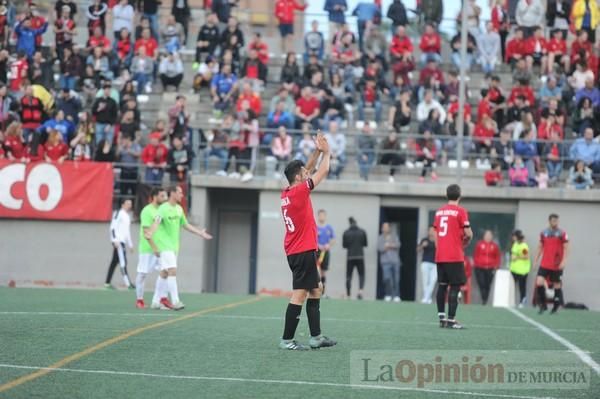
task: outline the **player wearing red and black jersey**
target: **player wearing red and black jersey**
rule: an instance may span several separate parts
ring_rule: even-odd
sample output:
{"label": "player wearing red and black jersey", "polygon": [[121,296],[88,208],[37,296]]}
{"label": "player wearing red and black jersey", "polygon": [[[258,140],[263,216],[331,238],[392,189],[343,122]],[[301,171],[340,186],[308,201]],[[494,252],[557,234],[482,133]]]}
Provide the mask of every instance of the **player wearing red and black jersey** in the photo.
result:
{"label": "player wearing red and black jersey", "polygon": [[554,304],[551,313],[555,313],[563,303],[562,280],[562,276],[566,261],[569,241],[567,233],[558,227],[559,216],[553,213],[549,217],[549,227],[542,231],[540,235],[540,241],[534,264],[539,264],[539,269],[537,274],[536,283],[537,299],[540,306],[540,314],[547,310],[546,301],[545,288],[544,284],[547,278],[554,288]]}
{"label": "player wearing red and black jersey", "polygon": [[[461,286],[467,282],[464,261],[465,257],[463,247],[472,239],[473,235],[470,225],[467,211],[458,205],[461,198],[461,190],[458,185],[454,184],[447,187],[446,194],[449,203],[436,211],[434,225],[436,232],[436,254],[435,258],[437,265],[438,281],[437,302],[440,327],[446,327],[456,329],[463,329],[462,325],[456,322],[455,317],[458,304],[458,298]],[[448,317],[445,311],[446,297],[449,285],[448,305]]]}
{"label": "player wearing red and black jersey", "polygon": [[[285,170],[285,175],[290,185],[281,192],[281,206],[282,214],[285,225],[285,236],[284,247],[293,278],[293,293],[285,315],[285,326],[280,348],[290,350],[308,350],[307,346],[297,343],[294,339],[295,332],[299,321],[303,303],[307,302],[306,310],[311,336],[309,343],[310,347],[315,348],[333,346],[337,342],[321,335],[320,322],[320,298],[322,293],[319,273],[317,267],[317,227],[314,217],[310,193],[329,174],[330,157],[329,146],[322,134],[319,132],[315,141],[317,150],[312,154],[305,166],[302,161],[296,160],[289,163]],[[321,164],[315,174],[310,176],[321,154],[322,158]]]}

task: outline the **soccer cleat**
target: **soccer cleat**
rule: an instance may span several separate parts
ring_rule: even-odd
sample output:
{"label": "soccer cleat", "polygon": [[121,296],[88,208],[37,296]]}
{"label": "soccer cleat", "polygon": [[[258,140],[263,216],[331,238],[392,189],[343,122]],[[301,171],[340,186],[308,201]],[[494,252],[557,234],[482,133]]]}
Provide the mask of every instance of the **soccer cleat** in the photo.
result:
{"label": "soccer cleat", "polygon": [[[168,309],[173,309],[173,305],[167,297],[162,297],[164,298],[161,298],[159,303],[165,308]],[[161,307],[160,309],[162,309]]]}
{"label": "soccer cleat", "polygon": [[282,339],[279,345],[280,350],[281,349],[290,350],[305,351],[309,349],[307,346],[301,344],[294,340],[284,340]]}
{"label": "soccer cleat", "polygon": [[136,287],[134,286],[136,285],[130,284],[127,288],[130,290],[135,290]]}
{"label": "soccer cleat", "polygon": [[360,292],[358,295],[357,293],[357,298],[358,300],[362,300],[363,298],[363,296]]}
{"label": "soccer cleat", "polygon": [[114,290],[114,288],[111,284],[107,283],[105,283],[104,286],[104,288],[110,290]]}
{"label": "soccer cleat", "polygon": [[446,320],[446,328],[451,329],[465,329],[463,328],[465,327],[455,320]]}
{"label": "soccer cleat", "polygon": [[539,315],[543,314],[547,309],[547,307],[544,303],[540,308],[538,312]]}
{"label": "soccer cleat", "polygon": [[145,304],[143,299],[138,299],[136,302],[136,308],[140,309],[144,309],[145,308]]}
{"label": "soccer cleat", "polygon": [[180,301],[172,305],[172,309],[176,311],[183,310],[185,307],[185,305]]}
{"label": "soccer cleat", "polygon": [[441,328],[445,328],[447,325],[447,320],[445,319],[439,319],[439,327]]}
{"label": "soccer cleat", "polygon": [[384,299],[385,302],[390,302],[392,299],[392,297],[390,296],[385,296]]}
{"label": "soccer cleat", "polygon": [[337,341],[334,340],[322,335],[320,335],[316,337],[311,337],[309,341],[309,344],[312,349],[317,349],[327,347],[331,347],[336,345]]}
{"label": "soccer cleat", "polygon": [[396,304],[397,303],[401,302],[401,298],[398,296],[397,296],[393,298],[393,300]]}

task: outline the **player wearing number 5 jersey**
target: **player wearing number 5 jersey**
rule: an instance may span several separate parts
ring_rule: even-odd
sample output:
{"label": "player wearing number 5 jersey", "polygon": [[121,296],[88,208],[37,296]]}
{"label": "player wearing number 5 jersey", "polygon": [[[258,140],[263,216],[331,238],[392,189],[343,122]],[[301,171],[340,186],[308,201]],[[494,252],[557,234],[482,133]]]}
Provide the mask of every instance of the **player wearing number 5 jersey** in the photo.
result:
{"label": "player wearing number 5 jersey", "polygon": [[[437,303],[440,326],[455,329],[463,329],[462,325],[456,322],[455,317],[458,305],[458,296],[460,292],[460,287],[467,282],[464,263],[464,251],[463,247],[469,243],[473,236],[467,211],[458,205],[461,198],[461,188],[454,184],[447,187],[446,194],[449,203],[436,211],[434,225],[436,232],[436,254],[435,258],[437,265],[438,282]],[[447,318],[445,313],[446,297],[449,286],[448,303],[448,313]]]}
{"label": "player wearing number 5 jersey", "polygon": [[[307,350],[308,347],[295,341],[294,337],[304,302],[307,301],[306,310],[311,335],[309,346],[314,349],[336,345],[335,341],[321,334],[320,323],[320,301],[321,293],[320,278],[317,266],[317,229],[310,197],[310,193],[327,175],[329,171],[330,159],[329,145],[323,135],[319,132],[315,141],[317,150],[312,154],[305,167],[302,161],[296,160],[289,163],[285,170],[285,175],[290,185],[281,192],[281,204],[282,214],[285,225],[285,236],[284,247],[292,274],[293,286],[292,297],[286,311],[283,337],[279,345],[281,349],[294,350]],[[311,176],[321,153],[322,157],[321,163],[315,174]]]}

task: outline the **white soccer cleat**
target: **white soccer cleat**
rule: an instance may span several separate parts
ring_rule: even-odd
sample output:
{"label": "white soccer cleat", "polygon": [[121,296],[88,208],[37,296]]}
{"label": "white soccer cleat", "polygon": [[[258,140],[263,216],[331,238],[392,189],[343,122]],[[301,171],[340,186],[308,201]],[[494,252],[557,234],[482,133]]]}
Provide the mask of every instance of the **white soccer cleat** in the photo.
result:
{"label": "white soccer cleat", "polygon": [[185,307],[185,305],[180,301],[172,305],[173,307],[172,309],[176,311],[183,310]]}
{"label": "white soccer cleat", "polygon": [[393,301],[397,303],[401,302],[401,298],[398,296],[397,296],[393,298]]}
{"label": "white soccer cleat", "polygon": [[384,299],[385,302],[391,302],[392,298],[391,296],[385,296]]}

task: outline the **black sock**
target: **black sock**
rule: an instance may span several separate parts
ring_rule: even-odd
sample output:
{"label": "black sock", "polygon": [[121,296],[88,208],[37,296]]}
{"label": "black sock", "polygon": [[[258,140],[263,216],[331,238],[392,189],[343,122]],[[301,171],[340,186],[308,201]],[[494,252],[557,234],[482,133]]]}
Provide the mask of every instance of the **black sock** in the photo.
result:
{"label": "black sock", "polygon": [[553,307],[553,311],[557,311],[560,306],[562,302],[562,288],[556,288],[554,294],[554,299],[553,297],[554,302]]}
{"label": "black sock", "polygon": [[326,293],[325,292],[325,288],[326,278],[325,276],[321,276],[322,290],[322,294]]}
{"label": "black sock", "polygon": [[285,320],[285,324],[283,338],[285,340],[290,340],[294,338],[295,333],[297,326],[299,322],[302,309],[303,306],[289,303],[286,311]]}
{"label": "black sock", "polygon": [[316,337],[321,334],[320,321],[320,298],[310,298],[307,300],[306,311],[307,317],[310,330],[311,337]]}
{"label": "black sock", "polygon": [[443,284],[445,285],[438,285],[437,295],[436,299],[437,301],[438,313],[441,314],[445,314],[446,293],[448,288],[447,284]]}
{"label": "black sock", "polygon": [[543,308],[547,307],[546,306],[546,301],[545,288],[543,285],[537,287],[537,293],[538,305]]}
{"label": "black sock", "polygon": [[458,295],[460,291],[460,286],[456,285],[455,287],[454,285],[450,287],[450,288],[448,300],[449,304],[448,317],[449,320],[454,320],[456,313],[458,305]]}

